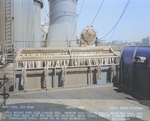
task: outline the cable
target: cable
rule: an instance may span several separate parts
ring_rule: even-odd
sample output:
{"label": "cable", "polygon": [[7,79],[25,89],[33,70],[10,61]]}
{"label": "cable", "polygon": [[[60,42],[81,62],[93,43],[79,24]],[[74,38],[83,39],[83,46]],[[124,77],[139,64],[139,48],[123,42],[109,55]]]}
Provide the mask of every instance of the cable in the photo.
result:
{"label": "cable", "polygon": [[129,4],[130,0],[128,0],[128,1],[123,11],[123,12],[120,17],[118,21],[117,22],[109,32],[104,36],[99,39],[102,39],[112,32],[113,29],[117,26],[125,12]]}
{"label": "cable", "polygon": [[84,3],[85,0],[83,0],[83,2],[78,16],[74,30],[71,38],[72,39],[77,26],[77,23],[79,19],[79,17],[81,13]]}
{"label": "cable", "polygon": [[[116,30],[118,23],[115,27],[113,32],[107,45],[111,43],[110,42]],[[129,2],[127,2],[125,6],[127,6],[127,3]]]}
{"label": "cable", "polygon": [[94,22],[101,8],[104,1],[105,0],[103,0],[100,6],[96,15],[91,24],[91,26]]}
{"label": "cable", "polygon": [[[27,41],[29,37],[28,36],[29,23],[29,19],[30,11],[30,0],[29,2],[28,13],[27,26],[27,28],[26,39]],[[28,44],[27,43],[26,41],[26,48]]]}
{"label": "cable", "polygon": [[25,47],[24,44],[24,33],[23,28],[24,18],[23,15],[24,17],[23,10],[24,6],[23,8],[24,3],[23,5],[24,0],[23,2],[22,0],[22,42],[23,40],[22,46]]}
{"label": "cable", "polygon": [[117,27],[118,26],[115,27],[113,32],[107,45],[108,46],[109,45],[112,38],[114,34]]}

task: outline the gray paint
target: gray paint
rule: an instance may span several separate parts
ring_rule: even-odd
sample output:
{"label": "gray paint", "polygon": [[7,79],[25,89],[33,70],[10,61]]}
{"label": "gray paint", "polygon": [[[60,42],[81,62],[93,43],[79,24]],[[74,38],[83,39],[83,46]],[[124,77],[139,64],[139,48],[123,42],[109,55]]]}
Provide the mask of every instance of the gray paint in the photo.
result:
{"label": "gray paint", "polygon": [[[41,4],[39,2],[32,0],[14,0],[14,11],[13,9],[14,17],[13,25],[14,39],[14,46],[15,52],[18,52],[20,48],[27,47],[40,47],[41,36],[41,28],[40,30],[41,24]],[[39,42],[34,42],[37,41]]]}
{"label": "gray paint", "polygon": [[[102,69],[102,78],[101,80],[97,80],[96,77],[96,71],[98,69],[94,67],[90,69],[92,70],[91,77],[91,83],[90,80],[90,72],[87,73],[87,68],[73,69],[67,69],[66,82],[65,80],[64,87],[81,86],[86,85],[90,85],[97,84],[106,83],[107,79],[107,74],[110,74],[106,71],[103,71],[103,70],[107,70],[110,68],[108,67],[104,67],[100,68]],[[31,71],[27,72],[27,79],[28,83],[27,90],[35,90],[42,89],[43,87],[44,78],[44,74],[42,70],[40,71]],[[60,79],[61,79],[61,69],[57,69],[56,72],[56,79],[55,79],[53,70],[49,70],[49,82],[48,89],[54,88],[53,89],[62,87]],[[16,77],[16,91],[22,90],[21,83],[21,73],[22,72],[18,71]]]}
{"label": "gray paint", "polygon": [[77,1],[75,0],[51,0],[49,1],[50,11],[50,16],[49,14],[50,20],[50,24],[48,40],[48,47],[57,47],[55,46],[63,47],[67,46],[67,44],[66,40],[76,40],[76,20],[77,16],[76,11],[76,5]]}
{"label": "gray paint", "polygon": [[[11,16],[15,18],[13,19],[12,20],[12,31],[11,29],[12,37],[12,41],[14,41],[14,51],[17,52],[18,52],[20,48],[27,47],[40,47],[41,45],[41,13],[42,1],[40,0],[35,0],[37,1],[31,0],[11,0]],[[3,41],[5,41],[5,0],[0,0],[0,42]],[[34,42],[37,41],[39,42]]]}

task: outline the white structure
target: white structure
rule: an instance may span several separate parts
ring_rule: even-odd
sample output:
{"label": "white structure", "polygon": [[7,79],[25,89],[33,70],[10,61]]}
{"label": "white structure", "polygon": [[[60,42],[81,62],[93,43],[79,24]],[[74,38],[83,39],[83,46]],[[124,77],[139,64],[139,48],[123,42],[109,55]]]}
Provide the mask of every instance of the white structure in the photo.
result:
{"label": "white structure", "polygon": [[49,32],[48,39],[48,47],[63,47],[67,46],[67,40],[76,40],[76,22],[77,17],[76,10],[77,0],[49,0],[49,4],[50,8],[49,10],[50,16],[49,14],[50,20]]}
{"label": "white structure", "polygon": [[[14,51],[17,52],[18,52],[20,48],[27,47],[40,47],[41,45],[41,9],[43,6],[42,0],[6,0],[7,2],[11,1],[11,12],[10,10],[11,16],[11,40],[14,46]],[[6,14],[5,7],[9,5],[5,5],[5,0],[0,0],[0,16],[2,13],[2,17],[0,17],[0,26],[2,25],[4,27],[0,27],[0,31],[3,34],[0,34],[0,41],[7,41],[7,38],[5,38],[5,34],[6,34],[5,30],[5,26],[7,28],[5,25],[5,12]]]}
{"label": "white structure", "polygon": [[96,32],[93,27],[94,26],[87,26],[81,33],[81,39],[88,45],[92,45],[92,42],[94,42],[96,38]]}
{"label": "white structure", "polygon": [[46,23],[41,23],[41,35],[42,47],[47,47],[47,43],[48,35],[49,26],[49,22],[44,22]]}

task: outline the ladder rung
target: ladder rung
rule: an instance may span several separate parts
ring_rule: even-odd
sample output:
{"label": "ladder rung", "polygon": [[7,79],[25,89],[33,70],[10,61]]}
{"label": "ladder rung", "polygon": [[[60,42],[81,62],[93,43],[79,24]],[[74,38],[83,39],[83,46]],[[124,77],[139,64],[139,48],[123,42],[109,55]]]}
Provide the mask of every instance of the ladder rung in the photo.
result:
{"label": "ladder rung", "polygon": [[[11,39],[7,40],[6,38],[6,42],[9,42],[11,41]],[[8,44],[9,44],[10,43],[8,43]]]}
{"label": "ladder rung", "polygon": [[10,2],[6,2],[6,5],[11,5],[11,3]]}
{"label": "ladder rung", "polygon": [[11,25],[10,21],[9,23],[6,23],[6,26],[10,26]]}
{"label": "ladder rung", "polygon": [[10,21],[6,21],[6,25],[11,25],[11,21],[9,20]]}
{"label": "ladder rung", "polygon": [[12,13],[8,12],[7,11],[6,15],[10,15]]}
{"label": "ladder rung", "polygon": [[11,37],[5,39],[8,41],[11,41]]}
{"label": "ladder rung", "polygon": [[9,17],[7,18],[10,20],[6,20],[7,23],[11,23],[11,21]]}
{"label": "ladder rung", "polygon": [[[10,37],[12,35],[6,35],[6,37]],[[7,33],[6,32],[6,34],[7,34]],[[8,32],[8,34],[9,34],[9,33]],[[10,34],[11,34],[11,33],[10,32]]]}
{"label": "ladder rung", "polygon": [[11,5],[6,5],[6,9],[4,10],[7,10],[7,8],[11,8]]}
{"label": "ladder rung", "polygon": [[5,13],[11,13],[11,9],[7,9]]}
{"label": "ladder rung", "polygon": [[5,13],[6,17],[11,17],[10,14],[11,16],[11,11],[10,13],[9,11]]}
{"label": "ladder rung", "polygon": [[11,35],[6,35],[6,37],[11,37]]}
{"label": "ladder rung", "polygon": [[[5,35],[7,36],[5,37],[10,37],[11,35],[11,33],[9,33]],[[8,36],[8,34],[9,34],[9,35]]]}
{"label": "ladder rung", "polygon": [[11,6],[11,3],[6,3],[6,8]]}
{"label": "ladder rung", "polygon": [[[11,33],[12,32],[8,31],[4,33],[6,33],[6,35]],[[7,28],[7,30],[11,30],[9,29]]]}
{"label": "ladder rung", "polygon": [[5,37],[10,37],[11,35],[11,33],[9,33],[5,35],[7,36]]}
{"label": "ladder rung", "polygon": [[11,18],[11,16],[6,16],[6,18]]}
{"label": "ladder rung", "polygon": [[6,2],[10,2],[10,0],[6,0]]}
{"label": "ladder rung", "polygon": [[5,11],[10,11],[11,12],[10,6],[9,8],[6,8]]}
{"label": "ladder rung", "polygon": [[13,47],[11,45],[7,45],[9,46],[5,46],[8,47]]}
{"label": "ladder rung", "polygon": [[4,10],[6,11],[10,11],[11,13],[11,7],[8,7]]}
{"label": "ladder rung", "polygon": [[10,21],[11,19],[12,18],[7,18],[7,21]]}
{"label": "ladder rung", "polygon": [[9,39],[6,39],[6,41],[11,41],[11,38],[7,38]]}
{"label": "ladder rung", "polygon": [[6,43],[9,44],[11,43]]}
{"label": "ladder rung", "polygon": [[6,26],[11,26],[11,24],[6,24]]}
{"label": "ladder rung", "polygon": [[11,9],[6,9],[5,11],[5,15],[7,13],[11,13]]}
{"label": "ladder rung", "polygon": [[[12,31],[6,31],[6,33],[10,32]],[[7,30],[8,30],[8,29],[7,28]],[[9,30],[10,30],[10,29],[9,28]]]}
{"label": "ladder rung", "polygon": [[[7,37],[10,36],[9,34],[12,34],[10,32],[8,33],[7,31],[6,35]],[[7,35],[8,35],[9,36],[7,36]]]}
{"label": "ladder rung", "polygon": [[11,24],[11,20],[7,20],[6,22],[6,26],[12,25]]}
{"label": "ladder rung", "polygon": [[9,33],[5,35],[7,36],[5,37],[10,37],[11,35],[11,33]]}
{"label": "ladder rung", "polygon": [[13,43],[11,42],[6,42],[9,43]]}
{"label": "ladder rung", "polygon": [[[7,31],[8,29],[6,31],[6,32],[10,32],[11,31]],[[9,30],[10,30],[11,29],[9,29]]]}
{"label": "ladder rung", "polygon": [[11,33],[6,33],[7,38],[9,36],[11,36]]}
{"label": "ladder rung", "polygon": [[11,21],[11,17],[9,17],[5,18],[10,20],[7,20],[7,22],[11,22],[10,19]]}
{"label": "ladder rung", "polygon": [[10,29],[10,28],[4,31],[7,32],[5,33],[11,32]]}
{"label": "ladder rung", "polygon": [[8,30],[12,27],[10,26],[8,26],[4,29]]}
{"label": "ladder rung", "polygon": [[7,34],[8,33],[12,33],[10,31],[8,32],[5,33]]}
{"label": "ladder rung", "polygon": [[6,1],[6,4],[10,3],[10,1]]}

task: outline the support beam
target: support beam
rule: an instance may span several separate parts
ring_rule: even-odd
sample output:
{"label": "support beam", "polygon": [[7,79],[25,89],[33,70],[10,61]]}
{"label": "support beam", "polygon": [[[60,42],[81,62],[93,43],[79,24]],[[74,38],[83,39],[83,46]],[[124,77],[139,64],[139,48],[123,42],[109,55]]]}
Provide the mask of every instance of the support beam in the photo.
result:
{"label": "support beam", "polygon": [[92,81],[92,70],[90,65],[90,85],[93,84]]}
{"label": "support beam", "polygon": [[57,88],[56,85],[56,80],[57,82],[56,77],[56,68],[54,68],[53,71],[54,75],[53,82],[53,88]]}

